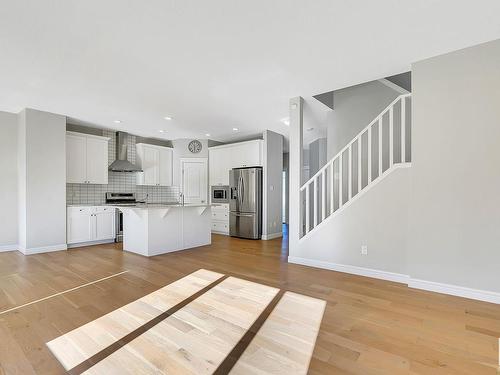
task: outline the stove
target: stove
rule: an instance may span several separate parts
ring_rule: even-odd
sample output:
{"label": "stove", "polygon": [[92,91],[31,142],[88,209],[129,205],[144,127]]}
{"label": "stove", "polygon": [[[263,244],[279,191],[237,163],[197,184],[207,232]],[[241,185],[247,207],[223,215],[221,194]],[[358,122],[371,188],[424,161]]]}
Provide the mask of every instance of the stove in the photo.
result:
{"label": "stove", "polygon": [[[106,204],[116,206],[132,206],[132,207],[140,203],[146,202],[137,200],[136,193],[121,193],[107,192],[105,195],[105,200]],[[123,242],[123,214],[120,210],[116,210],[116,220],[115,218],[116,226],[116,231],[115,242]]]}

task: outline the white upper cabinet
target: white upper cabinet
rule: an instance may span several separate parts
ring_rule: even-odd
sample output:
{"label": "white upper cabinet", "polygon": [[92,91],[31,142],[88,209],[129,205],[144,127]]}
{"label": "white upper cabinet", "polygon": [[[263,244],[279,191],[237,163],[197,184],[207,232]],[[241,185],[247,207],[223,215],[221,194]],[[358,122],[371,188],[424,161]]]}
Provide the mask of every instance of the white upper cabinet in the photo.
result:
{"label": "white upper cabinet", "polygon": [[210,186],[219,185],[229,185],[229,170],[236,168],[258,166],[263,166],[263,140],[253,140],[244,142],[212,147],[209,150],[209,182]]}
{"label": "white upper cabinet", "polygon": [[163,186],[172,186],[173,170],[173,149],[171,148],[141,143],[136,144],[137,161],[137,165],[143,169],[143,172],[137,173],[137,185]]}
{"label": "white upper cabinet", "polygon": [[67,183],[108,184],[108,146],[109,138],[72,132],[67,132],[66,137],[66,147]]}

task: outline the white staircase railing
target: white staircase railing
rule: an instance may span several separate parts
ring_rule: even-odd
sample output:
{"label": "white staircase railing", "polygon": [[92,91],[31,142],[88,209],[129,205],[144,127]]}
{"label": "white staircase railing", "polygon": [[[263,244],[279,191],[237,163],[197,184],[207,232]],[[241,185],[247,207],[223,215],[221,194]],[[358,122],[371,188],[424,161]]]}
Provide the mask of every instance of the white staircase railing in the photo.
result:
{"label": "white staircase railing", "polygon": [[411,93],[399,96],[359,133],[336,155],[328,162],[300,188],[301,196],[301,237],[305,236],[328,218],[334,216],[339,210],[358,197],[397,166],[405,165],[411,161]]}

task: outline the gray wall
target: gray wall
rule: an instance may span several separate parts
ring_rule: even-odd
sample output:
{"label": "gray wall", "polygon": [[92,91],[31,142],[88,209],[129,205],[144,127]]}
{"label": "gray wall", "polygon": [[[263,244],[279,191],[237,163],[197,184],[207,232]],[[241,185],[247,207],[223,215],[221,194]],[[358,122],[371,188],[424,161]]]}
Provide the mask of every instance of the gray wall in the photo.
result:
{"label": "gray wall", "polygon": [[4,112],[0,112],[0,169],[2,172],[2,177],[0,183],[0,205],[2,212],[2,219],[0,227],[0,250],[16,250],[18,241],[18,219],[17,196],[17,125],[17,118],[16,114]]}
{"label": "gray wall", "polygon": [[327,138],[319,138],[309,144],[309,170],[310,176],[314,175],[318,170],[326,164],[327,160]]}
{"label": "gray wall", "polygon": [[[395,170],[369,191],[354,202],[341,213],[326,221],[322,229],[311,232],[307,241],[299,242],[290,252],[291,261],[297,261],[306,260],[316,265],[321,261],[326,267],[347,265],[379,270],[400,274],[406,274],[406,246],[408,215],[408,203],[411,168],[404,168]],[[361,248],[364,245],[368,246],[368,255],[361,255]]]}
{"label": "gray wall", "polygon": [[282,195],[283,183],[282,179],[283,163],[283,135],[267,130],[263,133],[264,137],[264,166],[263,170],[264,174],[263,183],[263,235],[270,235],[277,234],[282,232]]}
{"label": "gray wall", "polygon": [[495,41],[426,60],[413,64],[413,133],[412,192],[410,202],[409,273],[414,278],[500,292],[500,93],[500,41]]}
{"label": "gray wall", "polygon": [[24,109],[19,117],[18,139],[19,223],[19,243],[22,251],[29,253],[41,247],[45,248],[60,249],[66,245],[66,140],[66,118],[63,116],[31,109]]}
{"label": "gray wall", "polygon": [[335,92],[335,109],[329,112],[327,136],[328,144],[328,161],[333,157],[344,147],[384,109],[400,94],[396,91],[377,81],[373,81],[368,83],[362,84],[336,91]]}

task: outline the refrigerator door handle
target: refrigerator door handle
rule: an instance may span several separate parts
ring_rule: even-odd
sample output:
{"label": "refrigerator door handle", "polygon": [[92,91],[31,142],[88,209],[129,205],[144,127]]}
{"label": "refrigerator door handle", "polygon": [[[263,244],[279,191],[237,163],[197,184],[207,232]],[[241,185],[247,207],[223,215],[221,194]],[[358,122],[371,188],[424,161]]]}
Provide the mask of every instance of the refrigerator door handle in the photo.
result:
{"label": "refrigerator door handle", "polygon": [[239,213],[231,212],[232,215],[236,216],[249,217],[253,217],[254,215],[255,214],[251,214]]}

